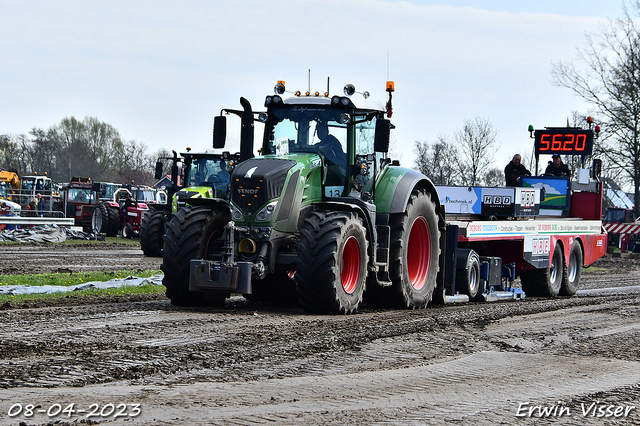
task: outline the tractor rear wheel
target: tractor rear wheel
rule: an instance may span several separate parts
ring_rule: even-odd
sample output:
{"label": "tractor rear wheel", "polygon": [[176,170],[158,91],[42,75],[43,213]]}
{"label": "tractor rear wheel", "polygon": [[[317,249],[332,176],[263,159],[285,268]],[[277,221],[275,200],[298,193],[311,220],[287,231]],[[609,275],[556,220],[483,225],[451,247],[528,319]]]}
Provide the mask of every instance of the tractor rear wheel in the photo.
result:
{"label": "tractor rear wheel", "polygon": [[392,306],[417,309],[426,307],[432,298],[439,269],[440,244],[439,243],[440,235],[437,216],[434,203],[431,199],[431,195],[420,189],[415,189],[412,193],[404,213],[392,215],[390,219],[391,232],[390,265],[389,271],[392,285],[381,289],[385,294],[386,303]]}
{"label": "tractor rear wheel", "polygon": [[349,314],[355,312],[361,302],[367,277],[368,251],[367,235],[361,219],[355,214],[350,212],[314,212],[305,221],[301,229],[295,275],[300,302],[306,311],[316,313],[340,313]]}
{"label": "tractor rear wheel", "polygon": [[566,296],[572,296],[576,294],[580,281],[583,264],[583,254],[581,244],[576,240],[574,240],[569,257],[568,264],[564,271],[560,294]]}
{"label": "tractor rear wheel", "polygon": [[108,221],[108,212],[105,205],[103,203],[99,203],[94,210],[92,214],[91,223],[91,227],[94,232],[99,233],[103,233],[106,229],[106,225]]}
{"label": "tractor rear wheel", "polygon": [[175,213],[167,225],[162,253],[163,262],[160,269],[164,272],[163,284],[166,288],[166,296],[170,299],[172,304],[178,306],[206,306],[223,305],[230,293],[200,292],[189,292],[190,268],[190,260],[195,259],[208,259],[220,249],[218,241],[228,220],[228,215],[218,210],[200,206],[194,207],[188,206]]}
{"label": "tractor rear wheel", "polygon": [[118,209],[112,207],[100,201],[96,206],[92,214],[91,225],[92,230],[97,233],[104,233],[110,237],[116,237],[119,229],[119,213]]}
{"label": "tractor rear wheel", "polygon": [[163,236],[165,232],[165,221],[167,217],[167,211],[152,209],[144,213],[141,220],[140,233],[140,238],[141,248],[145,256],[152,257],[162,257],[162,249],[164,244],[163,240]]}
{"label": "tractor rear wheel", "polygon": [[551,261],[551,266],[548,268],[537,269],[525,271],[521,276],[521,280],[522,288],[526,295],[548,297],[554,297],[558,295],[561,289],[564,272],[564,258],[561,245],[556,243]]}
{"label": "tractor rear wheel", "polygon": [[108,213],[108,221],[106,227],[105,233],[107,237],[116,237],[118,233],[120,226],[120,209],[117,207],[109,205],[105,205],[107,209]]}

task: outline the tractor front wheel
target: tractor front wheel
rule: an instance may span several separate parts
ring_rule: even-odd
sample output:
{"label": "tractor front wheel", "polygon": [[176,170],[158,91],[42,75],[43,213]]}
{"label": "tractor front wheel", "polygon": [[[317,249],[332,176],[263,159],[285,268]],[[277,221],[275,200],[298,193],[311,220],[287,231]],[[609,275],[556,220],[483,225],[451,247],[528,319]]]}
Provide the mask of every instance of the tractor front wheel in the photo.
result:
{"label": "tractor front wheel", "polygon": [[361,220],[355,213],[345,212],[314,212],[305,222],[301,229],[300,241],[297,246],[298,252],[295,277],[300,298],[300,302],[306,311],[314,313],[338,313],[349,314],[355,312],[361,302],[367,277],[368,247],[366,232]]}
{"label": "tractor front wheel", "polygon": [[228,222],[228,215],[218,210],[200,206],[196,207],[188,206],[175,213],[167,225],[162,253],[163,262],[160,269],[164,272],[163,284],[166,288],[166,296],[170,299],[172,304],[178,306],[206,306],[223,305],[230,293],[202,292],[189,292],[190,268],[190,260],[195,259],[206,259],[215,254],[210,251],[219,249],[217,242],[221,236],[224,227]]}
{"label": "tractor front wheel", "polygon": [[133,232],[133,228],[131,224],[129,223],[125,223],[122,229],[122,237],[128,239],[132,238]]}

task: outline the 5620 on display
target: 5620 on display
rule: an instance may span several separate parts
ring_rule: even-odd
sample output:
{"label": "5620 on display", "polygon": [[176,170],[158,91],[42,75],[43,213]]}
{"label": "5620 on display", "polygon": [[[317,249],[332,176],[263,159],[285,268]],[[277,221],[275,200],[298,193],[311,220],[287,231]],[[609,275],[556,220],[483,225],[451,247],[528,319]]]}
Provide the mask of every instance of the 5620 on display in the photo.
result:
{"label": "5620 on display", "polygon": [[591,129],[553,128],[542,130],[535,130],[534,134],[535,138],[535,154],[551,154],[574,155],[591,155],[593,146],[594,133]]}

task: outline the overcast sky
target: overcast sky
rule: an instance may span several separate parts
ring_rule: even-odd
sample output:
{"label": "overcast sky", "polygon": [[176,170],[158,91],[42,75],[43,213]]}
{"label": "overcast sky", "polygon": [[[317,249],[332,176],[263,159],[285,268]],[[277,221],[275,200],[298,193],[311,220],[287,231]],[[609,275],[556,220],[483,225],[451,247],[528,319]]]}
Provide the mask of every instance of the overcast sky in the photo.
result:
{"label": "overcast sky", "polygon": [[[115,127],[124,139],[142,142],[153,152],[161,148],[183,151],[187,145],[197,152],[211,148],[212,118],[223,108],[240,108],[239,96],[247,98],[255,110],[262,110],[265,96],[271,94],[277,80],[285,80],[288,90],[308,90],[310,69],[310,90],[325,91],[330,76],[332,94],[341,93],[344,85],[350,82],[382,103],[386,102],[385,81],[395,80],[393,141],[404,165],[412,166],[414,141],[434,142],[438,135],[452,135],[469,119],[482,116],[496,128],[501,147],[496,153],[495,166],[502,168],[517,151],[530,158],[533,145],[526,128],[532,123],[536,128],[565,125],[572,111],[587,112],[587,106],[569,90],[553,86],[551,72],[553,62],[576,59],[576,48],[586,46],[586,32],[597,32],[608,19],[622,16],[622,0],[476,0],[440,1],[344,0],[130,1],[0,0],[0,134],[26,134],[34,127],[47,129],[66,117],[94,117]],[[238,143],[233,140],[227,149],[237,151]],[[239,121],[231,120],[228,126],[239,127]]]}

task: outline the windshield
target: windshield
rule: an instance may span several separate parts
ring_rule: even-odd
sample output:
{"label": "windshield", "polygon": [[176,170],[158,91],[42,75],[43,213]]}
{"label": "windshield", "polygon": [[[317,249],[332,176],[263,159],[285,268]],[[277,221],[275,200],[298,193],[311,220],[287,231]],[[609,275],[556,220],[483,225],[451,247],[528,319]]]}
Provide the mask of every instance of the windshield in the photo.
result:
{"label": "windshield", "polygon": [[67,197],[67,201],[86,202],[93,202],[94,200],[92,199],[93,191],[89,189],[77,188],[70,188]]}
{"label": "windshield", "polygon": [[220,191],[225,192],[231,176],[227,170],[226,162],[221,159],[213,158],[201,158],[193,160],[190,167],[188,167],[185,176],[186,185],[191,187],[200,186],[208,186],[213,187]]}

